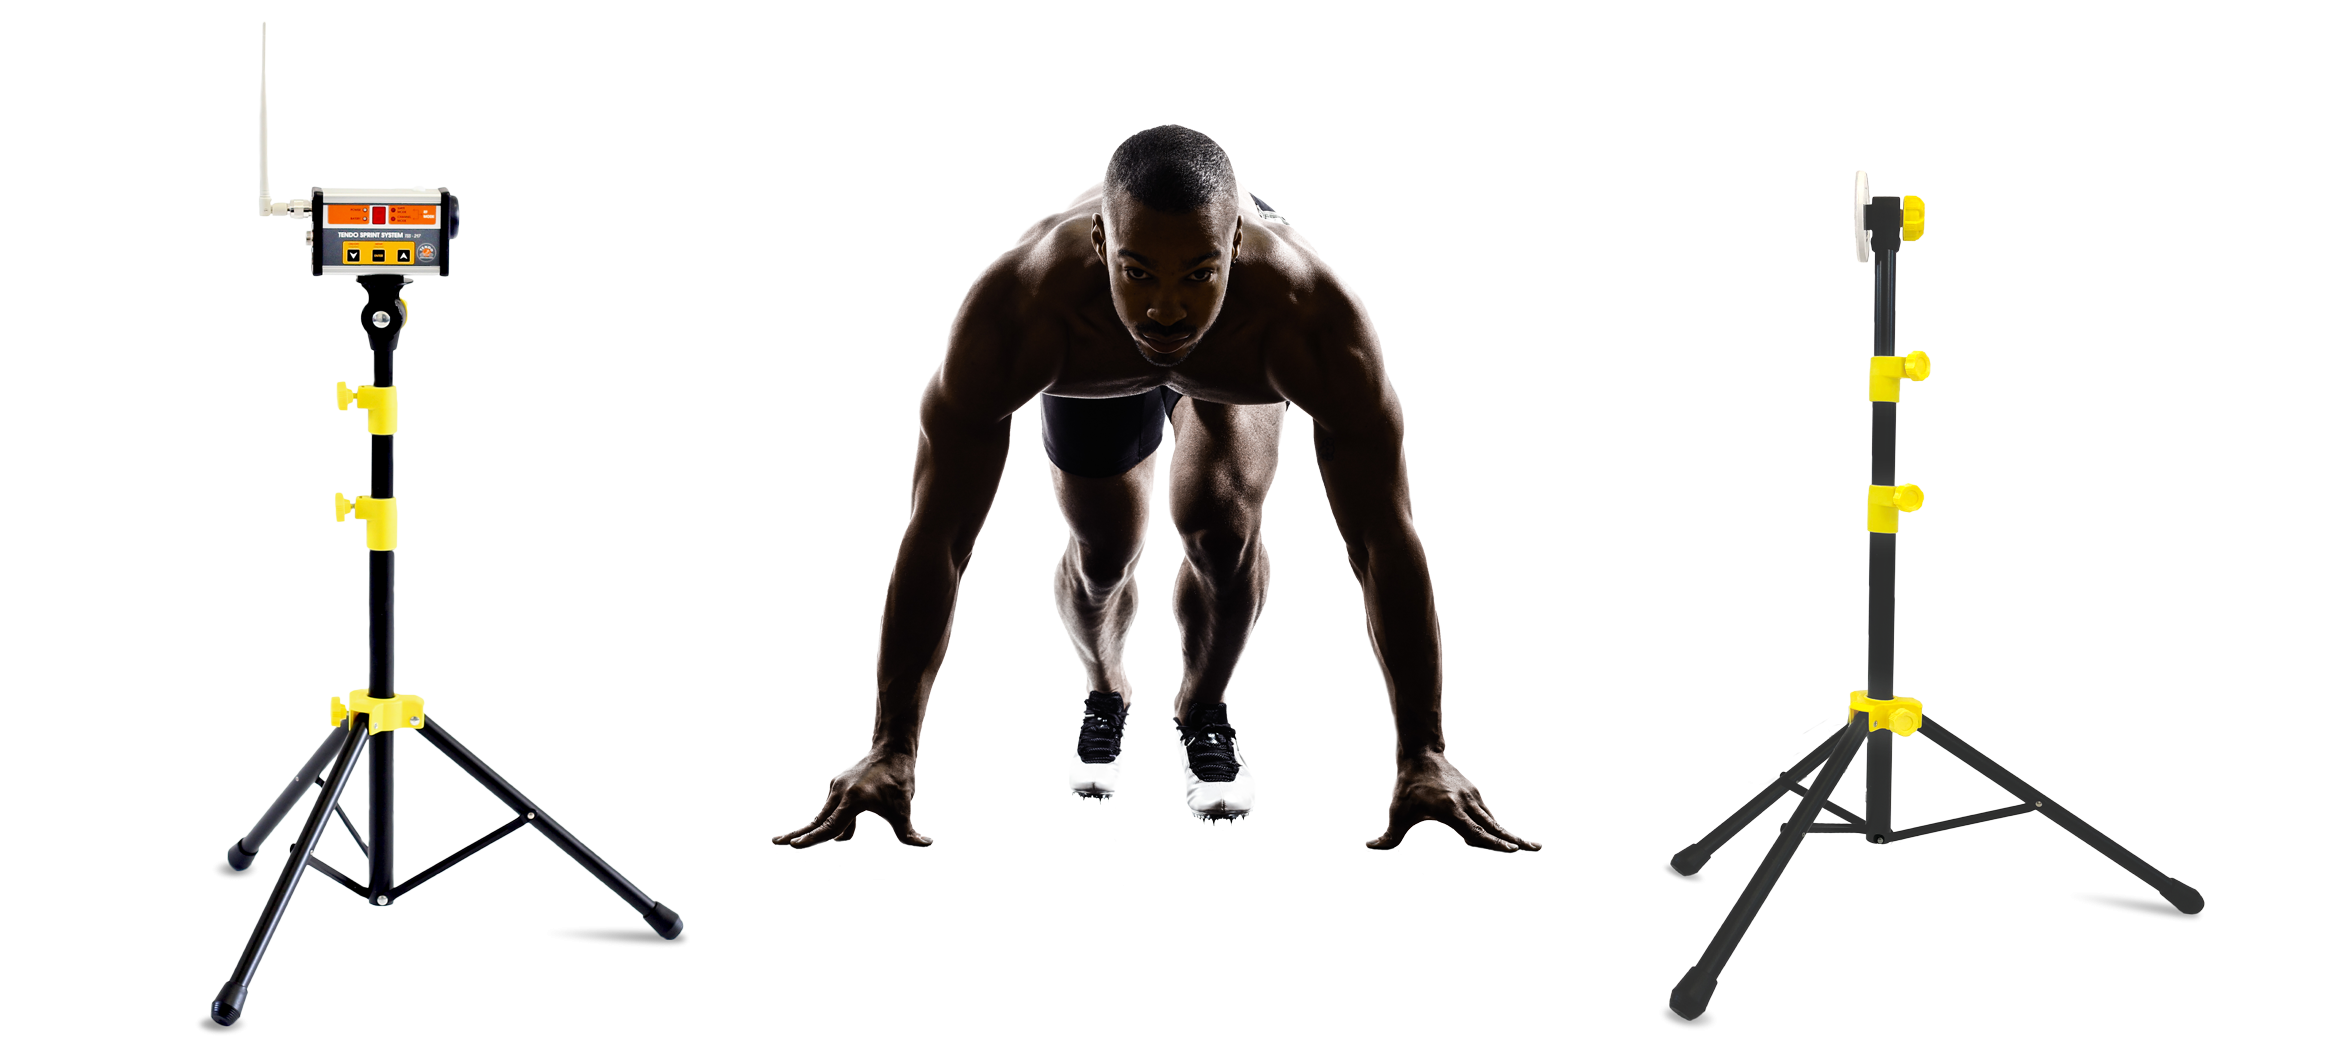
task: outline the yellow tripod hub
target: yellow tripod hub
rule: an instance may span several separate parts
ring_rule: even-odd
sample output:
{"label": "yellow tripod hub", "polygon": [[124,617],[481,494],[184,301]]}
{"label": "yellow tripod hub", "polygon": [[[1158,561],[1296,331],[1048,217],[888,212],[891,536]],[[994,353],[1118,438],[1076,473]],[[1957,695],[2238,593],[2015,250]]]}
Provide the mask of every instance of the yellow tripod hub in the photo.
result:
{"label": "yellow tripod hub", "polygon": [[337,401],[339,409],[346,410],[355,402],[359,407],[368,411],[368,429],[371,434],[391,435],[396,433],[398,409],[396,387],[365,386],[352,390],[344,383],[337,382]]}
{"label": "yellow tripod hub", "polygon": [[1850,703],[1850,720],[1854,720],[1858,713],[1867,714],[1869,731],[1887,729],[1900,736],[1912,735],[1923,722],[1922,706],[1915,698],[1897,697],[1886,700],[1877,700],[1869,697],[1865,689],[1852,691]]}
{"label": "yellow tripod hub", "polygon": [[367,522],[367,544],[370,551],[393,551],[396,547],[398,524],[396,498],[377,499],[365,495],[351,500],[338,492],[335,496],[335,519],[340,523],[353,514]]}
{"label": "yellow tripod hub", "polygon": [[1905,241],[1917,241],[1923,236],[1925,208],[1923,200],[1914,196],[1904,196],[1902,202],[1903,213],[1901,237]]}
{"label": "yellow tripod hub", "polygon": [[365,715],[370,736],[401,728],[420,729],[424,723],[423,701],[419,696],[405,694],[384,698],[370,697],[364,688],[350,691],[348,707],[340,696],[331,701],[330,719],[333,726],[344,727],[354,715]]}
{"label": "yellow tripod hub", "polygon": [[1924,496],[1920,488],[1911,484],[1894,486],[1869,485],[1868,530],[1873,533],[1897,533],[1900,512],[1913,512],[1922,507]]}
{"label": "yellow tripod hub", "polygon": [[1878,356],[1871,358],[1869,381],[1869,400],[1875,402],[1895,402],[1900,400],[1900,385],[1905,380],[1921,381],[1929,377],[1931,365],[1928,355],[1921,351],[1914,351],[1906,356]]}

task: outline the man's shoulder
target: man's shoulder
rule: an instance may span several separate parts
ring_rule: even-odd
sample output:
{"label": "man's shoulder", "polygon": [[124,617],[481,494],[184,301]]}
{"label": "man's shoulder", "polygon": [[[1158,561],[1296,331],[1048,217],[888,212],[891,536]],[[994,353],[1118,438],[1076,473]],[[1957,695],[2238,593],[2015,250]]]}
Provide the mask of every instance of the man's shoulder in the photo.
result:
{"label": "man's shoulder", "polygon": [[1315,256],[1296,279],[1294,343],[1282,343],[1286,357],[1275,357],[1267,364],[1272,388],[1311,419],[1340,423],[1372,411],[1382,411],[1392,392],[1384,370],[1384,349],[1365,302],[1334,268]]}
{"label": "man's shoulder", "polygon": [[1009,415],[1042,393],[1058,367],[1053,359],[1053,331],[1058,331],[1049,283],[1034,273],[1043,266],[1030,246],[1012,246],[977,275],[953,318],[938,376],[958,399],[966,399],[989,415]]}
{"label": "man's shoulder", "polygon": [[1073,208],[1045,217],[1025,231],[1017,243],[990,263],[972,286],[967,309],[1006,324],[1041,325],[1063,317],[1106,289],[1089,236],[1090,211]]}

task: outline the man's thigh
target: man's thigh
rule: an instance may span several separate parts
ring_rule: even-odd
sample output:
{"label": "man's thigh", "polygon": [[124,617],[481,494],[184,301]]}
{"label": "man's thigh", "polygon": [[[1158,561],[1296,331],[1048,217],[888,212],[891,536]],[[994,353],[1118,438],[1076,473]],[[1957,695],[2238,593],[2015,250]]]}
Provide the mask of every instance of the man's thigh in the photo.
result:
{"label": "man's thigh", "polygon": [[1226,406],[1218,401],[1188,399],[1173,407],[1173,466],[1166,476],[1166,509],[1173,514],[1173,528],[1184,535],[1231,532],[1250,539],[1262,524],[1262,501],[1272,493],[1272,480],[1279,476],[1279,443],[1286,435],[1289,408],[1285,400],[1271,406]]}

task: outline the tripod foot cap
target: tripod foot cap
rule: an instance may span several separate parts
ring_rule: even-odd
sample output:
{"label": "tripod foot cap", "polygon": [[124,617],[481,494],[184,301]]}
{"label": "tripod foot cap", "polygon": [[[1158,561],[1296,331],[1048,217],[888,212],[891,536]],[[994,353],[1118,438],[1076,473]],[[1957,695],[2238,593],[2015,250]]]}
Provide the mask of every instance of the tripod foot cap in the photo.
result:
{"label": "tripod foot cap", "polygon": [[224,985],[211,1007],[211,1018],[215,1023],[224,1027],[232,1025],[240,1018],[242,1007],[246,999],[247,989],[232,982]]}
{"label": "tripod foot cap", "polygon": [[1691,1021],[1703,1014],[1717,985],[1716,979],[1703,977],[1699,968],[1690,968],[1687,973],[1674,988],[1670,996],[1669,1008],[1681,1018]]}
{"label": "tripod foot cap", "polygon": [[1669,1028],[1680,1028],[1680,1030],[1709,1030],[1713,1023],[1720,1023],[1720,1015],[1703,1008],[1703,1016],[1698,1016],[1690,1021],[1682,1016],[1677,1016],[1677,1009],[1671,1009],[1667,1006],[1661,1008],[1661,1023],[1668,1023]]}
{"label": "tripod foot cap", "polygon": [[227,862],[232,869],[240,872],[249,868],[257,853],[245,851],[242,839],[233,843],[227,854]]}
{"label": "tripod foot cap", "polygon": [[2186,914],[2198,914],[2204,907],[2204,901],[2199,892],[2178,880],[2169,878],[2164,886],[2159,889],[2161,894],[2165,898],[2180,911]]}
{"label": "tripod foot cap", "polygon": [[681,934],[683,924],[680,916],[662,904],[655,902],[652,911],[644,915],[644,919],[662,939],[674,940]]}
{"label": "tripod foot cap", "polygon": [[1674,855],[1670,863],[1671,867],[1682,876],[1691,876],[1697,873],[1708,861],[1710,854],[1702,851],[1695,846],[1691,846]]}

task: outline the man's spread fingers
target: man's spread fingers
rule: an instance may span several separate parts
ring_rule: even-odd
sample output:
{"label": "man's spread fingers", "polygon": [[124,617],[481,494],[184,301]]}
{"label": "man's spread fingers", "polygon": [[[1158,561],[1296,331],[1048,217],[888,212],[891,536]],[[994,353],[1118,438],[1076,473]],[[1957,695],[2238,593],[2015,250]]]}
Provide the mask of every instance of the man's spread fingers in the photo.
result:
{"label": "man's spread fingers", "polygon": [[820,824],[788,841],[790,847],[801,849],[832,839],[842,828],[846,828],[853,819],[855,813],[843,808]]}
{"label": "man's spread fingers", "polygon": [[1496,821],[1495,817],[1481,800],[1478,794],[1470,794],[1467,800],[1467,807],[1474,821],[1488,832],[1526,850],[1537,851],[1542,848],[1539,844],[1523,839],[1507,830]]}
{"label": "man's spread fingers", "polygon": [[845,842],[851,840],[854,836],[858,815],[850,814],[844,816],[844,820],[833,839],[837,842]]}
{"label": "man's spread fingers", "polygon": [[1491,834],[1469,821],[1450,822],[1469,845],[1504,852],[1513,852],[1519,849],[1518,846]]}
{"label": "man's spread fingers", "polygon": [[774,838],[773,843],[779,845],[793,842],[823,825],[833,816],[841,802],[844,789],[841,779],[835,777],[830,784],[826,799],[821,808],[809,823],[799,829]]}

